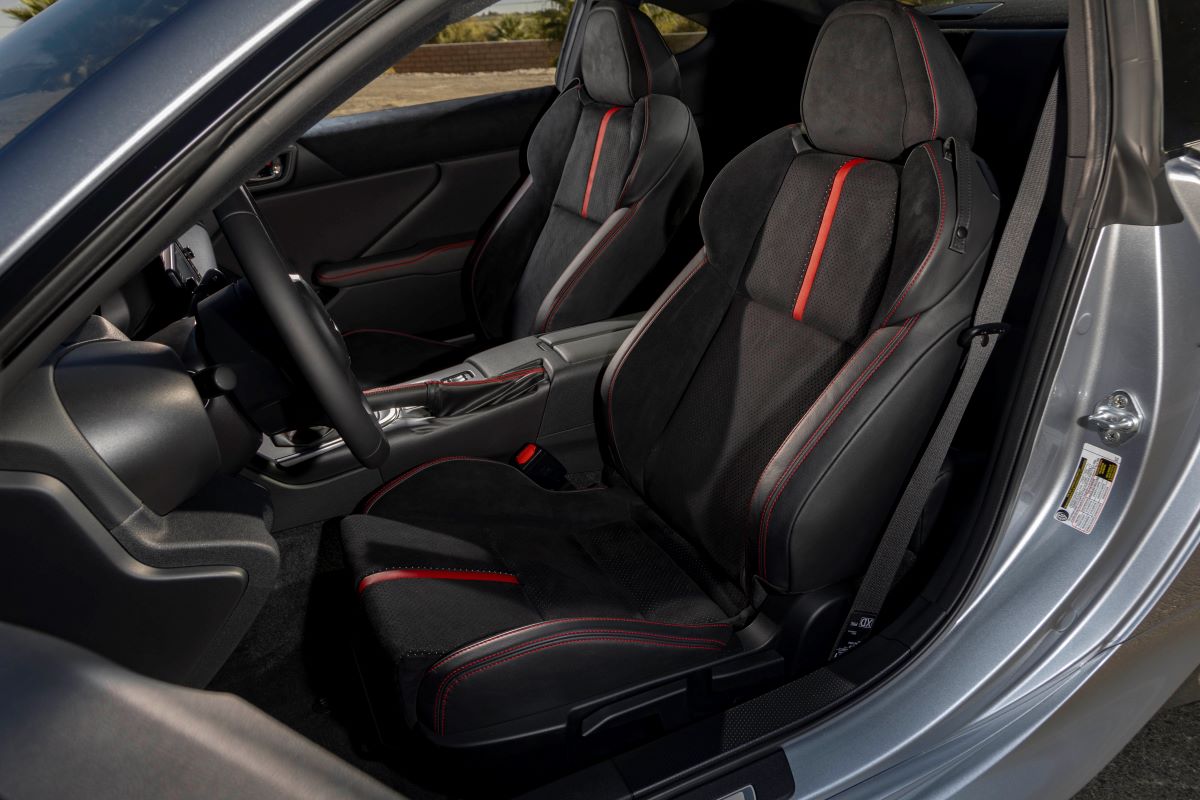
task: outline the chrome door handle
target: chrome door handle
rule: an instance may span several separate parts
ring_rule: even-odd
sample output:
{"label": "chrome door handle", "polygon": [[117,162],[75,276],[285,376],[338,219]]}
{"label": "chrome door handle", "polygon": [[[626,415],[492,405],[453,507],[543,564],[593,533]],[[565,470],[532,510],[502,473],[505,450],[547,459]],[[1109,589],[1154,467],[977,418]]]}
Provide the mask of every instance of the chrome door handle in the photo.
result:
{"label": "chrome door handle", "polygon": [[291,146],[271,160],[246,181],[246,187],[255,188],[284,182],[290,178],[294,168],[296,147]]}

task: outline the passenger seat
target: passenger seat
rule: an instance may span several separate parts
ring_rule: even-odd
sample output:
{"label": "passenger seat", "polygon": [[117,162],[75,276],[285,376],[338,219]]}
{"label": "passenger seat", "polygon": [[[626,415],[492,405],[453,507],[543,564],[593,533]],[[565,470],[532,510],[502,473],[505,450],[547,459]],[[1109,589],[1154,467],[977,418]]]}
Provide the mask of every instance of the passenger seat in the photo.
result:
{"label": "passenger seat", "polygon": [[[679,99],[681,80],[675,58],[646,14],[615,0],[599,0],[588,14],[583,41],[580,80],[561,94],[537,123],[526,152],[528,173],[477,240],[463,273],[464,305],[483,345],[605,319],[615,315],[656,263],[698,193],[703,169],[700,141],[691,113]],[[371,329],[346,335],[356,375],[363,384],[376,386],[462,360],[464,350],[397,331]]]}

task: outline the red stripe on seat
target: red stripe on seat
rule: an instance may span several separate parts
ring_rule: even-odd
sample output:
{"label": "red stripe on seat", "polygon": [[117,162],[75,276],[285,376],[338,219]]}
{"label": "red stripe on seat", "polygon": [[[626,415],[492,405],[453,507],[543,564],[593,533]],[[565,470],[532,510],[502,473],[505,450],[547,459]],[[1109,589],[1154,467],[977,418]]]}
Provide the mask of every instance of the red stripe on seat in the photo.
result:
{"label": "red stripe on seat", "polygon": [[506,573],[480,571],[437,569],[393,569],[370,574],[360,580],[357,590],[360,594],[367,588],[378,583],[396,580],[411,579],[429,579],[490,582],[513,584],[519,584],[517,577]]}
{"label": "red stripe on seat", "polygon": [[840,198],[841,191],[849,171],[860,164],[865,163],[865,158],[855,158],[844,163],[836,173],[831,187],[807,269],[796,299],[793,311],[793,318],[797,320],[802,319],[821,261]]}
{"label": "red stripe on seat", "polygon": [[600,122],[582,205],[581,215],[587,218],[588,208],[596,171],[602,150],[606,129],[610,119],[622,107],[614,106],[605,113]]}

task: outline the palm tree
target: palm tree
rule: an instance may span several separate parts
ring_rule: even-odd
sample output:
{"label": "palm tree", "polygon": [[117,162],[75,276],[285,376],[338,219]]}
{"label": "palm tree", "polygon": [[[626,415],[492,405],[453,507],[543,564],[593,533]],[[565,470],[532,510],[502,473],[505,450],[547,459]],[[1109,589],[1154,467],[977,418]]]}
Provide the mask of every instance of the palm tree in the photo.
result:
{"label": "palm tree", "polygon": [[561,42],[565,36],[567,26],[574,4],[575,0],[551,0],[550,4],[541,11],[536,13],[537,25],[543,38]]}
{"label": "palm tree", "polygon": [[3,9],[3,13],[22,22],[27,21],[40,12],[45,10],[56,1],[54,0],[20,0],[20,6]]}
{"label": "palm tree", "polygon": [[524,38],[524,28],[523,19],[518,14],[506,14],[498,17],[495,21],[491,33],[496,40],[503,41],[512,41]]}

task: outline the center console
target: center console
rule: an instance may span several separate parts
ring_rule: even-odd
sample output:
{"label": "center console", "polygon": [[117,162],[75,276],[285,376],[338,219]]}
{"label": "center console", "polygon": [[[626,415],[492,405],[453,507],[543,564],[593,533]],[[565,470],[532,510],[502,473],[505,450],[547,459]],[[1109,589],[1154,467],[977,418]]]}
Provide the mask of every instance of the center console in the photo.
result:
{"label": "center console", "polygon": [[535,443],[558,459],[570,474],[597,471],[603,467],[594,424],[598,385],[604,367],[637,322],[637,316],[599,322],[516,340],[475,354],[462,363],[397,385],[366,392],[390,444],[389,460],[377,471],[361,467],[334,431],[313,431],[265,438],[249,469],[251,477],[271,490],[277,530],[351,513],[362,498],[386,481],[422,463],[444,456],[472,456],[508,460],[527,443]]}

